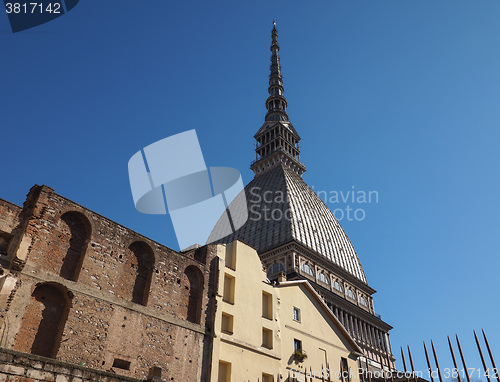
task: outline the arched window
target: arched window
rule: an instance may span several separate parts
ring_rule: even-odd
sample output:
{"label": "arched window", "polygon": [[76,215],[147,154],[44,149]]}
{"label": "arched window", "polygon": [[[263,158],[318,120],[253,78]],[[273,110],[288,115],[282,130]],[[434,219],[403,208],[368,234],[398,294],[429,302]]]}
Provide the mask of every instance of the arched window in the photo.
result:
{"label": "arched window", "polygon": [[124,257],[120,274],[120,283],[121,287],[119,291],[115,291],[118,296],[138,304],[146,306],[148,298],[154,264],[154,255],[152,249],[145,243],[140,241],[136,241],[129,246]]}
{"label": "arched window", "polygon": [[332,285],[334,289],[338,290],[339,292],[343,292],[343,288],[341,284],[340,284],[338,280],[335,280]]}
{"label": "arched window", "polygon": [[351,298],[355,300],[356,300],[356,298],[355,294],[352,289],[348,288],[346,292],[346,295]]}
{"label": "arched window", "polygon": [[362,306],[367,307],[368,307],[368,305],[367,301],[364,296],[360,296],[359,301]]}
{"label": "arched window", "polygon": [[313,277],[314,277],[314,273],[312,268],[306,263],[303,263],[301,267],[301,271]]}
{"label": "arched window", "polygon": [[203,277],[202,273],[196,266],[190,265],[185,269],[184,274],[185,278],[184,282],[188,297],[187,310],[186,315],[186,319],[191,322],[199,324],[201,321],[201,314],[203,294]]}
{"label": "arched window", "polygon": [[322,272],[321,271],[318,275],[318,280],[328,285],[329,285],[329,282],[327,276]]}
{"label": "arched window", "polygon": [[[59,275],[68,280],[77,281],[83,262],[87,246],[90,238],[91,228],[89,221],[82,213],[71,211],[63,214],[60,219],[62,223],[60,226],[60,233],[58,237],[62,239],[56,243],[57,247],[53,254],[63,256],[60,260],[60,267]],[[54,264],[57,265],[57,258]]]}
{"label": "arched window", "polygon": [[29,303],[25,311],[21,326],[16,338],[14,349],[15,350],[51,358],[54,358],[59,350],[60,342],[70,306],[70,302],[67,290],[61,285],[53,283],[45,283],[37,286],[33,292]]}
{"label": "arched window", "polygon": [[268,276],[271,275],[281,272],[285,271],[285,268],[283,264],[281,263],[274,263],[269,269],[267,273]]}

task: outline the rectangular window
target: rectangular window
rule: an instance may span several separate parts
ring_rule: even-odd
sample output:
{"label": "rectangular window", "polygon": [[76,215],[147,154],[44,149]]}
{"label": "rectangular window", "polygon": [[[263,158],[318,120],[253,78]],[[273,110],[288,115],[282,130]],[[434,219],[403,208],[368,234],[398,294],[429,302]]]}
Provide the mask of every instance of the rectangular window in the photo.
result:
{"label": "rectangular window", "polygon": [[233,270],[236,270],[235,266],[236,262],[236,243],[233,243],[233,246],[232,244],[227,252],[226,250],[225,266]]}
{"label": "rectangular window", "polygon": [[348,362],[346,358],[342,357],[341,360],[341,380],[344,382],[350,382],[349,370],[348,366]]}
{"label": "rectangular window", "polygon": [[262,346],[268,348],[268,349],[272,349],[273,347],[273,335],[272,330],[266,328],[262,328]]}
{"label": "rectangular window", "polygon": [[274,382],[274,379],[272,375],[271,374],[263,373],[262,374],[262,382]]}
{"label": "rectangular window", "polygon": [[125,360],[119,359],[114,359],[112,367],[121,369],[126,370],[130,370],[130,368],[131,362]]}
{"label": "rectangular window", "polygon": [[226,362],[222,361],[219,361],[219,363],[218,382],[230,382],[231,380],[231,363]]}
{"label": "rectangular window", "polygon": [[293,319],[294,321],[301,322],[301,313],[299,308],[295,307],[293,307]]}
{"label": "rectangular window", "polygon": [[221,327],[221,331],[224,333],[229,334],[233,334],[233,316],[226,313],[222,313]]}
{"label": "rectangular window", "polygon": [[224,280],[223,301],[233,304],[234,304],[234,298],[235,290],[234,292],[235,286],[235,278],[227,274],[225,274]]}
{"label": "rectangular window", "polygon": [[302,341],[298,340],[299,339],[294,339],[294,351],[297,351],[302,350]]}
{"label": "rectangular window", "polygon": [[320,352],[323,352],[324,353],[325,365],[328,365],[327,351],[325,349],[319,348]]}
{"label": "rectangular window", "polygon": [[272,319],[273,315],[272,300],[272,295],[268,293],[264,292],[262,292],[262,317],[269,319]]}

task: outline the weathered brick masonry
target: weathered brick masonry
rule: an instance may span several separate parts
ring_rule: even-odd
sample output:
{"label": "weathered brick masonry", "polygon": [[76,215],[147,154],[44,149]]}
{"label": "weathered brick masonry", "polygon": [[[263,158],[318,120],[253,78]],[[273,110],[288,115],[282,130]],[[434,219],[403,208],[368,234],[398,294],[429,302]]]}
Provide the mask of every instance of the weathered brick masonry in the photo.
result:
{"label": "weathered brick masonry", "polygon": [[108,372],[90,369],[83,366],[74,365],[34,355],[22,353],[4,349],[0,349],[0,382],[40,382],[44,381],[51,382],[85,382],[89,381],[112,382],[140,382],[140,380],[134,378],[116,375],[112,373]]}
{"label": "weathered brick masonry", "polygon": [[142,379],[146,378],[149,369],[154,366],[161,367],[167,380],[198,381],[208,379],[210,363],[212,330],[215,301],[212,297],[216,286],[216,246],[209,246],[183,253],[176,252],[91,211],[57,194],[47,186],[33,186],[22,208],[0,199],[0,248],[2,268],[0,278],[0,347],[57,359],[61,361]]}

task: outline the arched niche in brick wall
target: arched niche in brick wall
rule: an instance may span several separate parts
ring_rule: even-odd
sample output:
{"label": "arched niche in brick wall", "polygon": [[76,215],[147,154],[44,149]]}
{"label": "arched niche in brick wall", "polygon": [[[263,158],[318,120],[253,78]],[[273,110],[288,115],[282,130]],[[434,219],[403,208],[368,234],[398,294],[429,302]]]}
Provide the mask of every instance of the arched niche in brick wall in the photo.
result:
{"label": "arched niche in brick wall", "polygon": [[16,350],[51,358],[55,358],[58,351],[71,303],[70,299],[72,296],[64,286],[56,283],[43,283],[37,285],[32,293],[30,302],[26,308],[22,321],[21,327],[16,337],[14,348]]}
{"label": "arched niche in brick wall", "polygon": [[152,275],[155,262],[154,254],[149,245],[141,241],[134,241],[127,249],[123,264],[120,280],[120,287],[121,291],[118,295],[135,303],[146,306],[148,300]]}
{"label": "arched niche in brick wall", "polygon": [[186,314],[186,319],[191,322],[199,324],[201,321],[201,312],[202,306],[203,292],[204,280],[203,275],[199,268],[193,265],[190,265],[185,269],[184,274],[185,283],[184,285],[187,292],[186,297],[187,297]]}
{"label": "arched niche in brick wall", "polygon": [[60,240],[56,245],[60,248],[56,248],[54,252],[59,253],[63,256],[59,275],[64,278],[73,281],[77,281],[78,279],[91,233],[91,226],[88,220],[82,213],[71,211],[63,214],[60,219]]}

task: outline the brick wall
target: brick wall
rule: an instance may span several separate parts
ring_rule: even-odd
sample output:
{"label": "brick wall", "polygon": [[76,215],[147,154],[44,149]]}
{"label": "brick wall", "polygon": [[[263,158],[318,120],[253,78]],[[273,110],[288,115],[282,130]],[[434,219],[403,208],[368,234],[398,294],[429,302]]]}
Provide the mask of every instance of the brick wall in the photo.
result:
{"label": "brick wall", "polygon": [[[54,357],[61,361],[87,366],[137,378],[145,378],[150,367],[159,365],[170,380],[187,381],[203,380],[210,366],[211,334],[215,301],[212,297],[216,282],[215,262],[216,246],[209,246],[183,253],[179,253],[126,228],[55,193],[46,186],[34,186],[30,192],[23,210],[18,212],[17,226],[22,228],[15,237],[16,245],[11,254],[9,274],[10,286],[9,301],[0,330],[0,347]],[[52,334],[44,336],[39,328]]]}
{"label": "brick wall", "polygon": [[19,217],[21,213],[22,208],[16,205],[6,201],[0,198],[0,257],[6,257],[9,244],[12,236],[12,232],[19,224]]}
{"label": "brick wall", "polygon": [[15,228],[19,222],[19,216],[22,210],[22,208],[14,204],[4,200],[0,198],[0,230],[2,231],[11,232],[13,228]]}
{"label": "brick wall", "polygon": [[104,381],[109,382],[140,382],[137,379],[115,375],[104,371],[90,369],[86,367],[74,365],[46,358],[4,349],[0,349],[0,382],[39,382],[43,381],[64,382]]}

